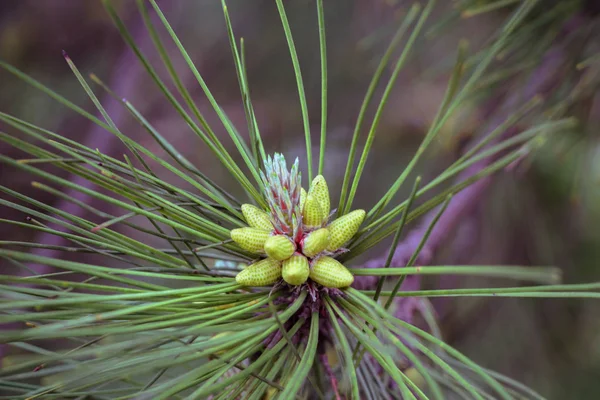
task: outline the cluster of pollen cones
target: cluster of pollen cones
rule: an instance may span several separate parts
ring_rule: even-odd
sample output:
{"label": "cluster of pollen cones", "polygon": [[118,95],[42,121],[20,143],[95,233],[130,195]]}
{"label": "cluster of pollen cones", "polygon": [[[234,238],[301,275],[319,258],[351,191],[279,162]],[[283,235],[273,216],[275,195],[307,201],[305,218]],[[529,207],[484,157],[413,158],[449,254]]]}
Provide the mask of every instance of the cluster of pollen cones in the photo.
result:
{"label": "cluster of pollen cones", "polygon": [[342,288],[350,286],[354,282],[354,277],[347,268],[333,257],[345,251],[342,246],[355,235],[365,217],[365,210],[355,210],[330,222],[330,199],[327,183],[322,175],[316,175],[307,193],[300,185],[300,174],[297,167],[297,160],[290,172],[286,169],[284,157],[276,153],[274,158],[265,162],[266,174],[261,174],[265,187],[266,197],[270,210],[265,211],[247,203],[242,206],[242,213],[249,227],[231,230],[231,237],[242,249],[265,257],[253,263],[237,274],[236,281],[245,286],[266,286],[273,285],[282,278],[287,284],[295,286],[303,284],[309,279],[327,288]]}

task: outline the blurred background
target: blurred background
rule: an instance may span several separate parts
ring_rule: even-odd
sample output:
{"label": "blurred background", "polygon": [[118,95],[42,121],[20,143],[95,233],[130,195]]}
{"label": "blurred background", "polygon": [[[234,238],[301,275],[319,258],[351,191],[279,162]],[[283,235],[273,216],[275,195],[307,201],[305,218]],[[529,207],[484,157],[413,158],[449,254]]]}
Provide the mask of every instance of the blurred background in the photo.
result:
{"label": "blurred background", "polygon": [[[471,98],[451,119],[417,168],[427,181],[444,169],[514,106],[514,96],[531,97],[538,93],[549,99],[549,107],[558,106],[579,119],[578,129],[550,137],[543,146],[514,168],[495,175],[472,192],[457,216],[438,237],[431,264],[477,264],[556,265],[563,270],[565,283],[600,281],[600,141],[600,98],[598,90],[600,38],[597,1],[544,1],[533,11],[529,27],[521,32],[513,54],[495,61],[491,71],[505,72],[505,78],[482,86],[482,94]],[[94,108],[62,57],[64,49],[85,76],[93,72],[119,96],[127,99],[195,165],[235,195],[244,195],[171,107],[121,38],[100,1],[47,0],[4,0],[0,2],[0,58],[95,114]],[[434,302],[445,339],[484,366],[522,381],[550,399],[591,399],[600,397],[600,311],[594,300],[446,299]],[[475,15],[465,12],[494,2],[479,1],[439,2],[399,78],[383,117],[355,202],[357,207],[369,207],[382,196],[416,150],[441,104],[460,39],[468,39],[470,55],[487,44],[515,7],[511,6]],[[329,81],[327,164],[325,172],[335,204],[340,187],[357,113],[377,63],[410,3],[399,0],[329,0],[325,2]],[[278,151],[305,164],[304,138],[295,79],[277,10],[272,0],[229,0],[228,4],[236,36],[245,38],[248,77],[257,118],[268,152]],[[246,133],[246,122],[219,1],[158,1],[222,108],[241,132]],[[0,69],[0,111],[11,114],[118,158],[124,151],[123,145],[114,137],[7,72]],[[285,1],[304,77],[315,152],[318,148],[320,124],[320,66],[315,1]],[[106,109],[122,131],[160,156],[166,154],[120,104],[94,85]],[[31,186],[31,177],[0,164],[0,183],[49,204],[94,219],[84,210]],[[150,41],[134,1],[113,2],[137,43],[164,77],[165,71]],[[189,70],[172,45],[168,47],[178,71],[199,106],[229,148],[234,149]],[[0,239],[59,244],[60,239],[1,225]],[[473,283],[462,278],[423,285],[467,286]],[[24,219],[27,215],[0,207],[0,218]],[[0,152],[15,158],[25,157],[21,151],[0,143]],[[82,255],[44,250],[44,254],[82,260]],[[383,255],[388,243],[358,262]],[[406,186],[397,199],[405,198],[410,188]]]}

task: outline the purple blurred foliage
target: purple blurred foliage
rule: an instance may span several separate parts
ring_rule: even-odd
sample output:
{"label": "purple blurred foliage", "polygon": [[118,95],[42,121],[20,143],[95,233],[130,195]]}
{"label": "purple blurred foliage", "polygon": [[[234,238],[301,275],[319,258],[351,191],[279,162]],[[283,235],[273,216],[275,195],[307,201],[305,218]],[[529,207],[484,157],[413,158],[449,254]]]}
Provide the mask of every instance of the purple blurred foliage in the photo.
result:
{"label": "purple blurred foliage", "polygon": [[[134,55],[129,51],[125,51],[118,61],[118,66],[114,72],[115,77],[111,81],[110,87],[118,93],[122,93],[127,98],[136,87],[137,80],[141,75],[139,65]],[[115,147],[119,142],[118,138],[101,127],[94,125],[83,138],[82,144],[92,149],[98,149],[101,153],[110,155],[115,153]],[[87,211],[81,207],[75,202],[79,202],[93,206],[97,202],[90,195],[68,187],[64,193],[66,198],[59,199],[54,206],[60,210],[81,218]],[[109,95],[105,95],[101,100],[108,114],[118,127],[126,111],[123,106]],[[34,238],[34,242],[54,246],[64,246],[70,243],[68,239],[49,232],[41,232]],[[86,189],[91,189],[95,185],[80,175],[73,174],[68,178],[73,184],[78,185]],[[31,253],[46,257],[59,257],[62,251],[51,249],[34,249]],[[48,274],[52,268],[46,265],[29,265],[38,274]],[[66,228],[56,224],[49,224],[49,228],[62,232],[66,232]],[[146,37],[140,34],[133,36]]]}
{"label": "purple blurred foliage", "polygon": [[[458,260],[470,251],[472,244],[477,242],[478,232],[475,221],[480,204],[484,201],[493,177],[486,177],[467,187],[453,197],[447,208],[435,225],[415,261],[415,266],[424,266],[432,263],[438,250],[449,241],[453,241],[453,253]],[[489,127],[484,133],[483,137],[498,127],[522,104],[535,96],[544,96],[555,90],[560,83],[565,63],[564,51],[560,42],[547,52],[540,64],[532,74],[524,89],[515,94],[507,93],[502,101],[497,98],[490,100],[485,108],[485,119],[490,120]],[[430,225],[439,211],[434,209],[421,219],[418,225],[409,232],[395,250],[389,267],[396,268],[405,267],[412,256],[419,246]],[[394,300],[395,315],[407,322],[412,322],[414,312],[420,310],[419,301],[411,298],[401,297]],[[499,157],[490,157],[474,164],[457,176],[456,182],[461,182],[476,174],[494,162]],[[354,287],[358,289],[375,289],[379,278],[372,276],[360,276],[355,279]],[[401,288],[405,292],[419,290],[421,286],[420,275],[406,277]],[[361,268],[383,268],[387,259],[387,253],[361,264]],[[459,278],[451,276],[441,278],[440,288],[456,287]],[[438,298],[434,303],[439,314],[448,310],[450,301]],[[494,141],[487,145],[488,148],[500,140],[518,134],[518,128],[511,128]],[[564,30],[565,34],[572,29],[578,16],[566,22]],[[504,170],[509,173],[515,166],[514,162]],[[481,138],[475,138],[474,144]],[[464,224],[468,228],[462,230]]]}
{"label": "purple blurred foliage", "polygon": [[[122,46],[122,53],[117,59],[116,66],[112,71],[109,87],[115,92],[126,98],[140,94],[139,79],[143,77],[142,68],[134,53],[127,46]],[[80,142],[89,148],[97,149],[104,154],[113,155],[118,152],[120,143],[117,137],[100,126],[89,123],[90,127]],[[84,217],[88,211],[79,206],[76,202],[80,202],[93,207],[96,203],[100,203],[89,195],[75,189],[67,188],[64,193],[66,198],[60,198],[55,201],[54,207],[77,217]],[[99,97],[104,108],[115,124],[119,126],[128,115],[126,108],[117,100],[107,94]],[[141,49],[150,50],[152,43],[142,22],[139,18],[131,30],[133,38]],[[65,238],[49,232],[38,232],[31,242],[55,246],[68,246],[71,242]],[[69,12],[75,11],[67,3],[73,4],[67,0],[66,2],[48,2],[42,8],[50,14],[54,13],[64,19],[70,17]],[[34,254],[46,257],[64,258],[64,251],[51,249],[37,248],[30,251]],[[79,175],[73,174],[67,178],[73,183],[87,189],[93,188],[94,184]],[[53,272],[54,268],[44,264],[29,264],[28,267],[37,274],[47,274]],[[62,232],[67,232],[66,228],[58,224],[49,223],[49,228]],[[0,361],[8,351],[8,344],[0,344]],[[19,324],[2,325],[2,329],[17,329]],[[16,275],[28,274],[28,270],[16,269]],[[97,118],[102,118],[99,112]],[[72,41],[66,42],[72,45]],[[6,146],[4,142],[0,146]],[[155,15],[154,19],[159,20]],[[55,27],[56,31],[61,31]],[[63,54],[67,53],[63,49]]]}

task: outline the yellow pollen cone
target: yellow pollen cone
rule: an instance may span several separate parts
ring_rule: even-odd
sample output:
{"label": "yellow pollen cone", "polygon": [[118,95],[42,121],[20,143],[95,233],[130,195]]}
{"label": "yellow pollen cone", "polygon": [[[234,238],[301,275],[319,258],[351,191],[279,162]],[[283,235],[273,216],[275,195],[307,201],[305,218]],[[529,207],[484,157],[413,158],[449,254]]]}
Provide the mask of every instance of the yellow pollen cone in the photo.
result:
{"label": "yellow pollen cone", "polygon": [[281,278],[281,262],[270,258],[267,258],[252,264],[240,272],[236,276],[236,282],[245,286],[268,286],[273,284]]}
{"label": "yellow pollen cone", "polygon": [[313,264],[310,273],[311,280],[324,286],[330,288],[342,288],[350,286],[354,282],[354,277],[346,267],[336,260],[330,257],[321,257]]}
{"label": "yellow pollen cone", "polygon": [[363,221],[366,214],[364,210],[355,210],[335,220],[329,224],[328,228],[330,232],[330,241],[327,247],[327,251],[335,251],[341,247],[355,235]]}
{"label": "yellow pollen cone", "polygon": [[319,227],[321,226],[324,218],[320,205],[316,198],[309,194],[308,193],[306,200],[304,204],[303,213],[303,221],[304,225],[310,228]]}
{"label": "yellow pollen cone", "polygon": [[329,230],[326,228],[321,228],[310,233],[303,239],[302,244],[302,253],[306,256],[311,258],[315,256],[319,253],[326,249],[329,243]]}
{"label": "yellow pollen cone", "polygon": [[310,271],[309,264],[307,258],[300,254],[296,254],[291,257],[283,262],[282,267],[282,277],[288,284],[297,286],[303,284],[307,279],[309,275]]}
{"label": "yellow pollen cone", "polygon": [[328,218],[330,211],[330,198],[327,184],[325,178],[321,175],[317,175],[313,180],[311,186],[309,190],[308,195],[312,195],[318,202],[320,206],[323,218]]}
{"label": "yellow pollen cone", "polygon": [[260,229],[256,228],[247,227],[245,228],[240,228],[231,230],[230,233],[232,240],[238,244],[242,249],[255,253],[264,253],[264,245],[266,241],[270,235],[270,231]]}
{"label": "yellow pollen cone", "polygon": [[270,231],[273,230],[273,226],[271,222],[268,214],[264,211],[253,205],[249,204],[243,204],[241,207],[242,212],[247,223],[251,227],[262,229]]}
{"label": "yellow pollen cone", "polygon": [[264,250],[268,256],[274,259],[279,260],[284,260],[292,256],[296,250],[296,246],[290,238],[284,235],[275,235],[269,237],[266,241],[264,245]]}
{"label": "yellow pollen cone", "polygon": [[299,202],[299,209],[302,210],[303,210],[304,205],[307,195],[307,193],[305,189],[303,188],[301,188],[301,190]]}

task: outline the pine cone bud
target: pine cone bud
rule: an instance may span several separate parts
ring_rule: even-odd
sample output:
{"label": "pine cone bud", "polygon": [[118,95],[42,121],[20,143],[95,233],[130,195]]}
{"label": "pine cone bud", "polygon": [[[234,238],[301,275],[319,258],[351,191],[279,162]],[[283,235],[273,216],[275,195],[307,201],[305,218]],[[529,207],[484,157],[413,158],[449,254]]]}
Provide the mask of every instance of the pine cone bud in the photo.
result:
{"label": "pine cone bud", "polygon": [[296,250],[296,246],[294,242],[288,237],[284,235],[275,235],[269,237],[266,241],[264,245],[264,250],[268,256],[276,260],[283,260],[287,259],[293,255]]}
{"label": "pine cone bud", "polygon": [[308,194],[305,202],[302,215],[303,215],[303,221],[304,225],[310,228],[317,227],[321,227],[324,217],[320,205],[316,198],[309,194]]}
{"label": "pine cone bud", "polygon": [[338,249],[355,235],[363,221],[366,214],[364,210],[355,210],[335,220],[329,224],[328,228],[330,232],[330,241],[327,247],[327,251],[334,251]]}
{"label": "pine cone bud", "polygon": [[273,230],[273,225],[268,214],[257,207],[253,205],[249,204],[243,204],[241,207],[242,212],[246,221],[250,227],[267,230],[269,231]]}
{"label": "pine cone bud", "polygon": [[354,277],[346,267],[336,260],[330,257],[321,257],[313,264],[310,273],[310,279],[328,288],[342,288],[350,286],[354,282]]}
{"label": "pine cone bud", "polygon": [[288,284],[297,286],[303,284],[307,279],[310,273],[309,264],[307,258],[300,254],[296,254],[291,257],[283,262],[282,269],[282,277]]}
{"label": "pine cone bud", "polygon": [[329,243],[329,230],[326,228],[322,228],[309,233],[302,241],[302,253],[307,257],[311,258],[326,249]]}
{"label": "pine cone bud", "polygon": [[230,234],[233,241],[237,243],[242,249],[255,253],[264,253],[264,245],[266,241],[270,235],[270,231],[260,229],[256,228],[247,227],[245,228],[240,228],[231,230]]}
{"label": "pine cone bud", "polygon": [[308,194],[313,196],[318,202],[320,206],[323,217],[323,219],[329,217],[330,207],[330,198],[327,184],[325,178],[321,175],[317,175],[313,180],[310,188]]}
{"label": "pine cone bud", "polygon": [[269,258],[267,258],[252,264],[237,274],[236,278],[236,282],[245,286],[268,286],[273,284],[279,280],[281,276],[281,264],[279,261]]}
{"label": "pine cone bud", "polygon": [[299,209],[302,210],[303,210],[304,204],[306,200],[307,194],[306,190],[303,188],[301,188],[299,203]]}

